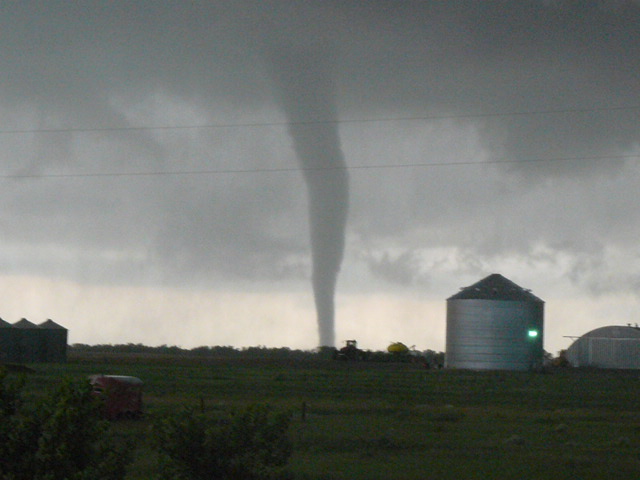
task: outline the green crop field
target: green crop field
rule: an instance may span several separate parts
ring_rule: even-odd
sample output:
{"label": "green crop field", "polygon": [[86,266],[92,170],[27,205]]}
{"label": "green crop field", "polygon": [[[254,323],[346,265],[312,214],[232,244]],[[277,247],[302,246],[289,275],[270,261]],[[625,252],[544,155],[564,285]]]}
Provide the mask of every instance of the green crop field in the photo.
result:
{"label": "green crop field", "polygon": [[145,416],[142,420],[114,422],[113,427],[121,438],[135,441],[134,460],[127,479],[153,479],[157,473],[155,454],[148,441],[149,429],[157,417],[186,408],[212,413],[254,403],[269,403],[275,410],[293,413],[289,433],[295,447],[289,466],[296,479],[387,479],[521,479],[640,479],[640,372],[559,369],[544,373],[488,372],[426,370],[412,363],[337,362],[330,360],[300,360],[210,359],[169,356],[95,354],[72,356],[65,365],[35,365],[26,379],[25,395],[36,395],[53,387],[64,378],[81,378],[94,373],[134,375],[145,381]]}

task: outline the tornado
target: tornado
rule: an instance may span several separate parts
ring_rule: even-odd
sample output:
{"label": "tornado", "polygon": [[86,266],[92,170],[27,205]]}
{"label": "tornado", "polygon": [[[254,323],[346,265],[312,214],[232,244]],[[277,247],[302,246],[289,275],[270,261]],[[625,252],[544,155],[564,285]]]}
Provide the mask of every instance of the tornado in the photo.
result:
{"label": "tornado", "polygon": [[335,346],[335,307],[334,300],[337,280],[343,258],[345,243],[345,233],[349,204],[349,180],[339,138],[336,108],[334,102],[334,83],[326,69],[309,53],[281,51],[271,55],[274,79],[280,103],[287,117],[289,134],[307,186],[311,251],[312,255],[312,281],[317,317],[320,346]]}

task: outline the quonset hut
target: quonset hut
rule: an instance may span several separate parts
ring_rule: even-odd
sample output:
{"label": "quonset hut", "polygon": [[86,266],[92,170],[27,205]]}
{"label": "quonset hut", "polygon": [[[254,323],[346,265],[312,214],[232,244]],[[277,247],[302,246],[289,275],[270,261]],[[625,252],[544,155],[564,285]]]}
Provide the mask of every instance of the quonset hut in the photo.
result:
{"label": "quonset hut", "polygon": [[525,371],[541,367],[543,360],[543,340],[544,302],[530,292],[499,274],[492,274],[447,299],[447,319],[445,367],[452,368],[483,370],[518,370]]}
{"label": "quonset hut", "polygon": [[628,326],[607,326],[592,330],[576,340],[572,344],[567,350],[566,357],[569,364],[575,367],[591,367],[617,369],[640,369],[640,328]]}

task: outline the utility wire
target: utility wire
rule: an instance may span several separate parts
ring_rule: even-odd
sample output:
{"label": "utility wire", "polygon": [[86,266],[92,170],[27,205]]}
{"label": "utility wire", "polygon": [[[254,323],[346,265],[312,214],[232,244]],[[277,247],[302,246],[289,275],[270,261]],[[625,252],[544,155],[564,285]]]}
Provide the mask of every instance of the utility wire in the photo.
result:
{"label": "utility wire", "polygon": [[132,131],[191,130],[200,129],[210,129],[280,127],[295,125],[350,124],[402,122],[409,121],[449,120],[457,119],[525,116],[586,113],[622,111],[640,110],[640,105],[586,108],[575,108],[523,111],[507,112],[473,113],[442,115],[435,115],[396,117],[324,120],[313,120],[294,122],[285,121],[267,122],[226,123],[193,125],[155,126],[91,127],[42,128],[28,129],[0,129],[0,135],[46,133],[80,133],[103,132]]}
{"label": "utility wire", "polygon": [[228,169],[183,170],[165,171],[113,172],[41,174],[8,174],[0,175],[0,179],[40,179],[73,178],[125,177],[155,177],[210,175],[243,174],[270,173],[280,173],[310,171],[348,170],[402,169],[413,168],[424,168],[454,166],[482,166],[500,164],[522,164],[596,160],[617,160],[640,159],[640,155],[607,155],[600,156],[537,158],[518,160],[510,160],[498,159],[482,161],[456,161],[450,162],[416,163],[389,165],[360,165],[340,167],[320,167],[312,168],[294,167],[272,168]]}

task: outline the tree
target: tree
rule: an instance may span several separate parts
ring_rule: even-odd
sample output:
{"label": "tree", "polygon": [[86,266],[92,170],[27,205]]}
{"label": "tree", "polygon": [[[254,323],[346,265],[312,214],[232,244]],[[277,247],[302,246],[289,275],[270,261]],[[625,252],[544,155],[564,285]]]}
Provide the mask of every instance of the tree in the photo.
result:
{"label": "tree", "polygon": [[4,374],[0,379],[0,456],[0,478],[8,480],[119,480],[124,478],[130,457],[128,445],[118,445],[109,433],[109,425],[101,416],[98,404],[91,394],[91,386],[86,382],[76,384],[66,381],[55,391],[34,404],[28,405],[20,399],[20,394],[8,381]]}
{"label": "tree", "polygon": [[214,418],[189,410],[161,419],[154,427],[154,443],[160,454],[163,478],[172,479],[197,480],[211,479],[226,480],[271,480],[289,478],[285,468],[291,453],[292,448],[287,432],[291,416],[284,414],[274,414],[267,405],[253,405],[245,409]]}

